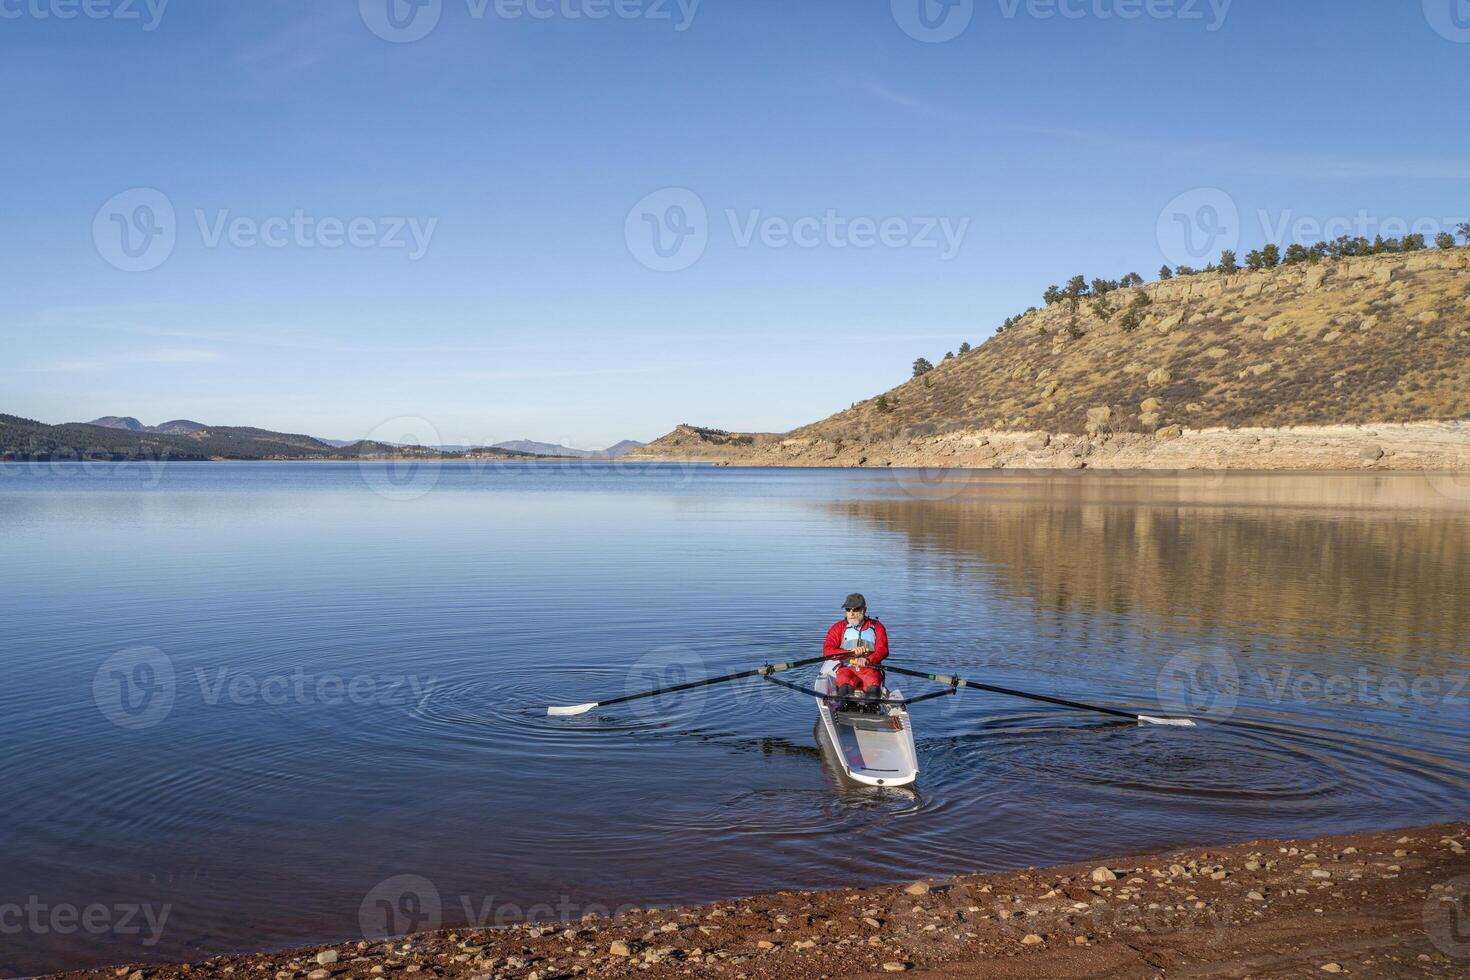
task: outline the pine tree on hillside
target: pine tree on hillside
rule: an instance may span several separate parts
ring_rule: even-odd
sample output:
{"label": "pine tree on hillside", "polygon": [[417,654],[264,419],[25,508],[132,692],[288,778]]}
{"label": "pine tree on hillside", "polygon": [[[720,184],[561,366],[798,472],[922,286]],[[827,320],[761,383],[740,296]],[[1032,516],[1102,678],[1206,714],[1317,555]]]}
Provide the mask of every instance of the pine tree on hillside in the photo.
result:
{"label": "pine tree on hillside", "polygon": [[1140,291],[1134,295],[1133,299],[1120,321],[1120,328],[1126,332],[1132,332],[1140,326],[1147,309],[1153,302],[1147,293]]}

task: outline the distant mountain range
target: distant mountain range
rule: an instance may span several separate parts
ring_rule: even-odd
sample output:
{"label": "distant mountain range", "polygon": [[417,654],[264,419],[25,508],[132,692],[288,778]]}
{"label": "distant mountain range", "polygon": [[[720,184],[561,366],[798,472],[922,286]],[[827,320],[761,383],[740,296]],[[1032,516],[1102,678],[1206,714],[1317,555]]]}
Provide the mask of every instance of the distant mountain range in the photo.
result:
{"label": "distant mountain range", "polygon": [[336,445],[305,435],[281,433],[249,427],[209,426],[181,419],[158,426],[146,426],[132,417],[105,417],[90,423],[49,424],[0,413],[0,460],[84,460],[354,460],[400,458],[441,459],[532,459],[534,455],[489,447],[450,453],[434,447],[396,445],[366,440]]}
{"label": "distant mountain range", "polygon": [[[513,440],[494,444],[488,448],[545,457],[583,459],[616,459],[643,447],[647,444],[633,440],[624,440],[604,450],[582,450],[560,445],[528,440]],[[439,445],[434,448],[447,452],[465,452],[474,447],[463,445]],[[351,445],[348,441],[320,438],[320,442],[335,447]]]}
{"label": "distant mountain range", "polygon": [[[189,435],[207,430],[208,426],[188,420],[174,420],[155,426],[144,425],[138,419],[131,417],[106,416],[90,421],[89,425],[128,430],[128,431],[180,435]],[[350,443],[339,443],[344,446]]]}
{"label": "distant mountain range", "polygon": [[[637,449],[643,448],[645,443],[632,440],[624,440],[604,450],[580,450],[560,445],[528,440],[515,440],[495,444],[487,448],[507,451],[512,453],[563,458],[617,458]],[[136,432],[181,435],[191,435],[206,431],[211,427],[189,420],[176,420],[149,427],[133,417],[105,416],[85,424]],[[464,445],[441,445],[427,448],[453,453],[465,453],[477,448]],[[352,441],[313,437],[319,443],[338,449],[353,445]]]}
{"label": "distant mountain range", "polygon": [[493,444],[493,448],[528,453],[540,456],[552,456],[568,458],[604,458],[615,459],[635,450],[643,448],[646,444],[633,440],[624,440],[603,450],[581,450],[555,444],[550,444],[528,440],[516,440]]}
{"label": "distant mountain range", "polygon": [[339,441],[248,427],[212,426],[182,418],[151,426],[129,416],[106,416],[84,423],[49,425],[33,420],[0,414],[0,459],[231,459],[235,460],[348,459],[403,457],[461,459],[562,457],[567,458],[613,458],[643,445],[629,440],[601,452],[587,452],[550,444],[522,441],[486,447],[460,446],[419,446],[367,441]]}

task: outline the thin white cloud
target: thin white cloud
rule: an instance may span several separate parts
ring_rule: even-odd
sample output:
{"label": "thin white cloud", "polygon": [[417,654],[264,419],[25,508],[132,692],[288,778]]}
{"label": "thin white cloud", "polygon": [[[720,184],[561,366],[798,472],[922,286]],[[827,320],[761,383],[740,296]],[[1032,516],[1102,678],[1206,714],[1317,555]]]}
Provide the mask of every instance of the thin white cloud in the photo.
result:
{"label": "thin white cloud", "polygon": [[952,119],[957,117],[954,113],[921,99],[898,90],[879,80],[871,78],[848,78],[848,84],[888,104],[932,116]]}
{"label": "thin white cloud", "polygon": [[268,36],[237,51],[234,61],[255,94],[275,91],[294,82],[303,74],[311,72],[335,58],[338,52],[354,34],[366,31],[357,15],[355,5],[334,4],[294,5],[286,8],[285,23]]}
{"label": "thin white cloud", "polygon": [[1166,154],[1175,159],[1208,159],[1217,170],[1261,176],[1298,179],[1375,179],[1470,180],[1470,162],[1427,156],[1408,158],[1364,158],[1357,154],[1334,157],[1320,154],[1257,148],[1241,142],[1163,138],[1040,123],[990,119],[954,110],[904,91],[875,77],[838,73],[840,84],[884,103],[927,116],[962,121],[975,130],[1010,133],[1085,143],[1131,153]]}
{"label": "thin white cloud", "polygon": [[187,363],[203,363],[223,360],[222,354],[213,351],[182,349],[163,349],[121,355],[121,361],[135,363],[172,364]]}
{"label": "thin white cloud", "polygon": [[105,355],[84,359],[58,361],[36,367],[34,371],[42,373],[81,373],[102,371],[128,365],[172,365],[210,363],[224,360],[223,355],[214,351],[174,348],[167,348]]}

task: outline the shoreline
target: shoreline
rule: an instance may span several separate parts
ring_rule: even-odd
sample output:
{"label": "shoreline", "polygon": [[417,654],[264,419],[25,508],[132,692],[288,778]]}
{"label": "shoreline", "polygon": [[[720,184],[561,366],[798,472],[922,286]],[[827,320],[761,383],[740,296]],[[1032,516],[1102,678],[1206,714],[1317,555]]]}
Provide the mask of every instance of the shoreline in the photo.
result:
{"label": "shoreline", "polygon": [[705,462],[718,465],[832,468],[889,468],[1138,471],[1434,472],[1455,473],[1470,470],[1470,422],[1452,421],[1258,428],[1170,428],[1153,434],[1101,431],[1080,434],[987,429],[968,429],[915,439],[834,441],[800,436],[753,435],[716,443],[689,428],[651,452],[646,449],[629,455],[629,461]]}
{"label": "shoreline", "polygon": [[1057,867],[965,875],[880,887],[814,892],[782,892],[696,906],[633,910],[621,916],[483,929],[452,927],[390,940],[353,940],[277,952],[216,956],[191,965],[145,963],[52,974],[60,980],[172,980],[214,977],[308,980],[459,977],[507,978],[728,976],[740,980],[798,980],[905,973],[926,977],[1154,977],[1176,972],[1197,976],[1321,975],[1456,977],[1470,972],[1470,822],[1297,840],[1264,841],[1099,859]]}

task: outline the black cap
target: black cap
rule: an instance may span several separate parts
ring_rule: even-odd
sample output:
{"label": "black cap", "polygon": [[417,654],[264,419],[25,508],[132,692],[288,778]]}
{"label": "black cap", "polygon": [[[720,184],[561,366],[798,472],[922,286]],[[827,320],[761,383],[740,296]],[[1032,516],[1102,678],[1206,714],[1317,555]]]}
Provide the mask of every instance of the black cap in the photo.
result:
{"label": "black cap", "polygon": [[842,608],[847,611],[858,610],[865,610],[867,605],[865,598],[861,593],[854,593],[847,596]]}

